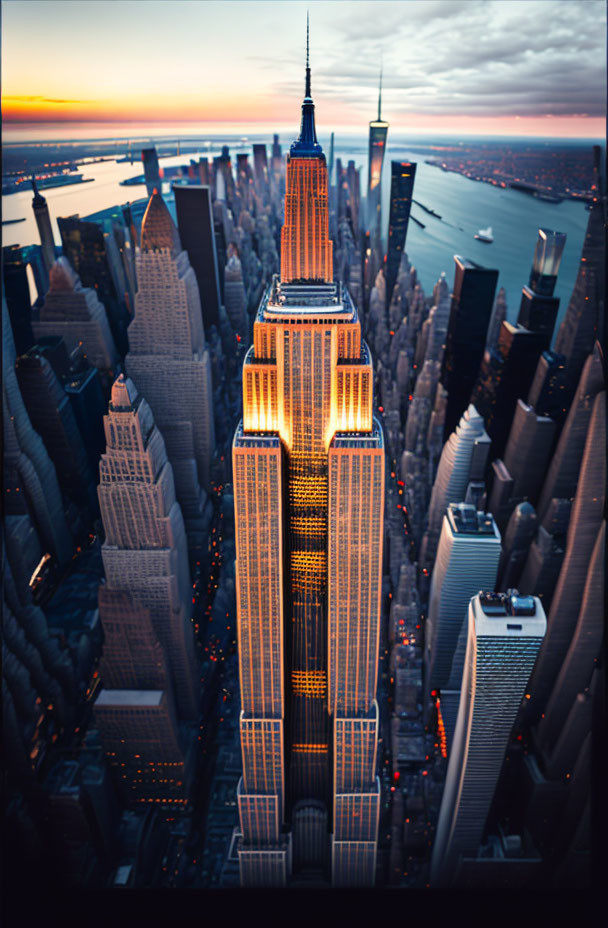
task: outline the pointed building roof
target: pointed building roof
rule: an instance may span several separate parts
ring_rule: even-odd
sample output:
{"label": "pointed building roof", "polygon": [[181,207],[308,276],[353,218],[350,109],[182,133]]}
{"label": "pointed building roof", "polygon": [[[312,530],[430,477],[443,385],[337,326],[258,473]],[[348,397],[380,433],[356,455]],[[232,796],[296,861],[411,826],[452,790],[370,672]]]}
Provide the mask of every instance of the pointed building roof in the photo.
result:
{"label": "pointed building roof", "polygon": [[80,278],[73,269],[65,256],[60,256],[53,264],[50,269],[49,276],[49,290],[55,292],[72,292],[81,288]]}
{"label": "pointed building roof", "polygon": [[309,18],[307,13],[306,69],[305,74],[305,95],[302,105],[302,112],[300,134],[298,138],[290,147],[290,155],[297,157],[324,157],[322,149],[317,140],[315,124],[314,105],[311,95],[311,71],[309,61]]}
{"label": "pointed building roof", "polygon": [[32,207],[42,207],[46,205],[46,200],[39,192],[36,184],[35,175],[32,175],[31,182],[34,195],[32,203]]}
{"label": "pointed building roof", "polygon": [[128,409],[133,407],[137,398],[138,394],[137,390],[132,380],[121,373],[113,384],[111,394],[111,406],[115,409]]}
{"label": "pointed building roof", "polygon": [[156,251],[162,249],[168,249],[174,253],[181,252],[181,244],[176,226],[162,197],[155,187],[142,221],[141,234],[141,251]]}

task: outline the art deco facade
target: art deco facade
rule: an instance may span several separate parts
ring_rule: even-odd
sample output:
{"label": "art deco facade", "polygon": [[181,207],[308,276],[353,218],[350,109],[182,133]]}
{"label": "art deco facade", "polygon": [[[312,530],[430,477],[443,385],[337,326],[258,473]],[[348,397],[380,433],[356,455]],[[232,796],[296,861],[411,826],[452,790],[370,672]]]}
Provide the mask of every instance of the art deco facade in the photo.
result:
{"label": "art deco facade", "polygon": [[156,426],[148,403],[139,395],[132,381],[120,375],[113,387],[108,413],[104,420],[107,449],[101,460],[98,494],[105,532],[102,554],[108,588],[129,593],[135,602],[149,610],[153,627],[167,659],[179,716],[185,719],[197,718],[198,687],[194,651],[194,641],[189,612],[191,590],[184,523],[176,498],[172,472],[162,436]]}
{"label": "art deco facade", "polygon": [[149,202],[142,224],[141,246],[135,259],[138,287],[135,299],[135,316],[129,327],[130,350],[125,362],[127,372],[149,404],[165,441],[175,480],[176,493],[190,538],[202,530],[202,514],[205,498],[201,488],[208,485],[210,465],[215,443],[211,403],[212,397],[210,360],[205,342],[197,281],[186,252],[182,250],[177,230],[161,196],[155,191]]}
{"label": "art deco facade", "polygon": [[345,289],[332,282],[331,245],[328,239],[327,166],[315,134],[308,68],[300,138],[292,145],[287,164],[286,218],[282,239],[282,280],[275,279],[263,299],[254,322],[254,341],[243,366],[244,415],[233,444],[237,562],[238,637],[242,710],[240,722],[243,774],[238,793],[242,837],[239,852],[242,885],[285,885],[291,862],[299,880],[327,878],[331,831],[331,874],[335,885],[373,885],[380,789],[375,770],[378,721],[375,699],[378,657],[383,525],[384,460],[382,430],[372,416],[372,368],[355,307]]}

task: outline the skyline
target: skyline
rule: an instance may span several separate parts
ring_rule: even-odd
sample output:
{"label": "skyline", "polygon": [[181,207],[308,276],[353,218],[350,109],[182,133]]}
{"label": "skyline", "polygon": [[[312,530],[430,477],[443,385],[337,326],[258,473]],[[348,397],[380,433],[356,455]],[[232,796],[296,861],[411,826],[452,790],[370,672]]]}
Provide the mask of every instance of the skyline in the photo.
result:
{"label": "skyline", "polygon": [[[383,62],[383,111],[395,131],[578,138],[602,137],[605,119],[603,33],[605,6],[598,2],[575,4],[567,0],[489,0],[485,2],[450,0],[370,3],[362,0],[356,4],[357,15],[349,18],[342,0],[243,3],[239,2],[154,2],[19,3],[8,0],[3,5],[2,105],[5,131],[54,124],[65,132],[80,125],[128,127],[137,124],[223,126],[287,129],[293,124],[293,104],[300,94],[298,61],[304,59],[304,34],[293,25],[304,20],[307,6],[311,15],[311,56],[317,100],[323,99],[324,125],[351,131],[376,111],[380,57]],[[167,63],[163,69],[149,66],[155,59]],[[576,36],[570,23],[576,10]],[[28,47],[27,58],[18,50]]]}

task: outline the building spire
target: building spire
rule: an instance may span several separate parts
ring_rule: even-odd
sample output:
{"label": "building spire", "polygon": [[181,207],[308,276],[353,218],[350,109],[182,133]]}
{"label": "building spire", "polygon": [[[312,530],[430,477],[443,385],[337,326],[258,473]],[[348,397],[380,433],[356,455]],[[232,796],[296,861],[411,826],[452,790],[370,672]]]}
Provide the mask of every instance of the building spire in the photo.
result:
{"label": "building spire", "polygon": [[316,134],[314,112],[314,104],[311,97],[311,80],[309,30],[309,14],[307,10],[306,47],[306,70],[305,95],[302,105],[302,115],[299,139],[291,145],[290,152],[299,156],[312,156],[316,157],[322,154],[322,150],[317,140]]}
{"label": "building spire", "polygon": [[378,107],[378,122],[382,121],[381,120],[381,103],[382,83],[382,79],[383,71],[382,60],[381,62],[380,75],[379,80],[379,84]]}
{"label": "building spire", "polygon": [[31,178],[31,183],[34,195],[33,201],[33,205],[37,206],[46,204],[46,200],[40,193],[37,187],[35,175],[34,173]]}
{"label": "building spire", "polygon": [[307,9],[307,18],[306,41],[306,70],[305,93],[305,98],[311,99],[311,75],[309,57],[309,12]]}

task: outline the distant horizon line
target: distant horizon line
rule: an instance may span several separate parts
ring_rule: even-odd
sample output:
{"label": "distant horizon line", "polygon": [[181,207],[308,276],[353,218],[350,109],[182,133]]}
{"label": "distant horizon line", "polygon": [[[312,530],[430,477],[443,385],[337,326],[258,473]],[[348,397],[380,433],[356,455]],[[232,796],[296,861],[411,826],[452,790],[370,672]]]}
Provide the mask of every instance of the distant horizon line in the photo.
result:
{"label": "distant horizon line", "polygon": [[[298,130],[294,122],[238,122],[231,120],[206,122],[209,128],[205,131],[199,122],[171,121],[154,122],[126,120],[68,120],[50,121],[38,120],[30,121],[12,120],[4,118],[2,132],[3,138],[15,134],[27,133],[30,138],[8,144],[22,144],[26,142],[49,141],[48,134],[51,130],[58,134],[54,141],[64,141],[59,133],[63,133],[66,139],[72,140],[74,131],[109,131],[110,127],[125,132],[104,136],[108,140],[122,141],[132,137],[169,136],[189,129],[195,138],[226,134],[230,126],[235,134],[247,131],[253,134],[268,134]],[[544,134],[480,131],[466,131],[448,128],[409,128],[392,124],[392,134],[407,135],[428,139],[434,136],[452,138],[532,139],[577,142],[604,142],[606,137],[599,135],[582,136],[569,134]],[[343,125],[334,129],[318,130],[318,134],[330,136],[332,132],[350,135],[367,135],[368,128],[366,122],[362,125]],[[102,141],[104,137],[88,138],[82,136],[79,141]],[[32,134],[37,131],[43,133],[39,140]]]}

